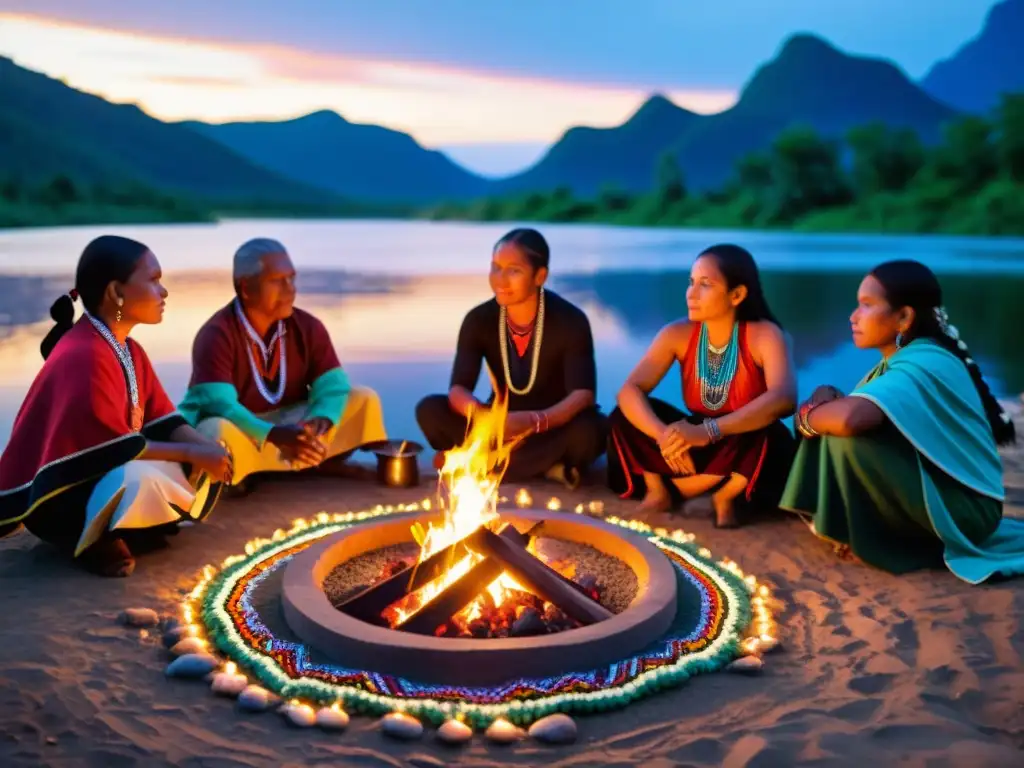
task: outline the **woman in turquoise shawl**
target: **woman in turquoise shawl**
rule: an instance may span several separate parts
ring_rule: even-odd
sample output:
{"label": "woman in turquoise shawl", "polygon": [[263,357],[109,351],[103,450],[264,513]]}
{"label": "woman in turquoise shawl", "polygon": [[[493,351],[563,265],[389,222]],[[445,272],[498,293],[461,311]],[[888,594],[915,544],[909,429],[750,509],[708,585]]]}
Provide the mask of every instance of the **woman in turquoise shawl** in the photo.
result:
{"label": "woman in turquoise shawl", "polygon": [[845,397],[832,387],[819,387],[797,412],[797,428],[803,437],[780,506],[811,517],[814,533],[839,544],[863,562],[895,574],[945,564],[957,577],[975,585],[995,574],[1024,574],[1024,522],[1002,518],[1004,495],[1001,460],[996,446],[1015,442],[1015,426],[994,397],[954,326],[949,326],[937,277],[922,263],[904,260],[883,263],[863,279],[858,291],[858,305],[851,318],[854,343],[860,348],[880,350],[882,361]]}

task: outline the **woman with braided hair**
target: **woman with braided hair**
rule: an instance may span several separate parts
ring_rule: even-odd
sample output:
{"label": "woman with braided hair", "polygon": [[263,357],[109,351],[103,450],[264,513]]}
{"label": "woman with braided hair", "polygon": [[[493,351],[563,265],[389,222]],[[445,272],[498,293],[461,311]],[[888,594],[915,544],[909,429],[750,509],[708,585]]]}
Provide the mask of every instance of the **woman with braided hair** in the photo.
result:
{"label": "woman with braided hair", "polygon": [[861,349],[878,349],[883,358],[847,397],[831,387],[819,387],[797,411],[796,422],[802,440],[780,506],[811,518],[813,531],[869,565],[897,574],[943,564],[958,577],[975,585],[995,574],[1010,575],[1024,573],[1024,522],[1003,518],[1002,466],[997,446],[1015,442],[1014,424],[995,399],[957,329],[949,323],[937,278],[925,265],[909,259],[883,263],[862,280],[851,321],[854,343]]}

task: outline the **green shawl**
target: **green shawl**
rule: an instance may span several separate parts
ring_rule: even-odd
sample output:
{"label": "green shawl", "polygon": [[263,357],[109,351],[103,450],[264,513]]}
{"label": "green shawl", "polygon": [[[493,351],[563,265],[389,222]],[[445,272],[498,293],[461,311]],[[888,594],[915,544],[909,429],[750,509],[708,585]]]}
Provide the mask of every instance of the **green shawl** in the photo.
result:
{"label": "green shawl", "polygon": [[1003,518],[996,532],[980,545],[974,545],[961,533],[951,517],[942,497],[921,461],[921,456],[951,478],[979,494],[1003,501],[1002,463],[979,395],[963,362],[933,341],[922,339],[913,342],[895,353],[869,373],[850,395],[872,401],[916,449],[927,512],[936,534],[945,546],[944,559],[949,570],[963,580],[973,584],[981,583],[994,574],[1012,575],[1024,573],[1024,521]]}
{"label": "green shawl", "polygon": [[[190,387],[178,410],[194,428],[203,418],[222,417],[233,423],[261,449],[275,424],[250,411],[239,402],[236,388],[231,383],[211,382]],[[326,418],[336,427],[345,411],[351,390],[350,380],[344,368],[337,367],[325,372],[310,384],[308,404],[305,413],[305,419]]]}

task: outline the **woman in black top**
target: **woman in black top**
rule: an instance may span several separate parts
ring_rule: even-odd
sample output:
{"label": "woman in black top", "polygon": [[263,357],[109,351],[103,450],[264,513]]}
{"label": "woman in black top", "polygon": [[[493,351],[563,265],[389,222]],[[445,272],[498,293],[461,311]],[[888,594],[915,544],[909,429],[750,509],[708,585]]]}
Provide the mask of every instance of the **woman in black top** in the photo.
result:
{"label": "woman in black top", "polygon": [[486,362],[500,386],[508,389],[509,409],[505,427],[506,436],[528,435],[513,451],[505,478],[519,481],[540,476],[561,480],[571,487],[578,485],[582,473],[606,450],[607,418],[596,407],[596,369],[590,324],[583,311],[545,287],[550,256],[548,244],[540,233],[532,229],[514,229],[498,241],[492,255],[490,283],[496,297],[474,308],[466,315],[460,331],[448,395],[431,395],[419,402],[415,416],[433,449],[443,452],[460,445],[466,437],[468,411],[483,406],[472,394],[478,382],[482,363]]}

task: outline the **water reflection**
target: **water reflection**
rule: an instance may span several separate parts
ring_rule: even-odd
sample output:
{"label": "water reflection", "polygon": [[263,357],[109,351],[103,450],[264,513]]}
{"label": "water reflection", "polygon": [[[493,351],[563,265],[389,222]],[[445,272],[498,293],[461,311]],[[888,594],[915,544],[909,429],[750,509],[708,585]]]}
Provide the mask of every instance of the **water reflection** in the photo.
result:
{"label": "water reflection", "polygon": [[[950,315],[1000,395],[1024,391],[1024,361],[1017,332],[1024,323],[1024,243],[1019,241],[942,238],[885,238],[660,230],[544,225],[553,253],[551,287],[583,307],[591,320],[598,359],[598,402],[610,410],[617,390],[658,329],[684,314],[688,268],[694,256],[712,242],[737,241],[757,256],[769,302],[794,341],[801,392],[825,381],[849,390],[876,359],[875,354],[854,349],[847,324],[859,279],[876,262],[897,257],[919,258],[940,274]],[[233,298],[229,262],[236,246],[252,236],[275,236],[288,246],[299,271],[299,304],[323,319],[353,380],[376,388],[384,401],[387,429],[398,436],[419,438],[412,409],[420,395],[446,390],[459,326],[467,309],[490,297],[486,276],[489,248],[509,225],[353,222],[237,221],[215,225],[119,227],[117,232],[147,242],[160,257],[170,295],[165,323],[136,330],[172,398],[181,398],[188,382],[192,341],[203,321]],[[104,230],[96,227],[0,233],[0,447],[4,444],[27,387],[40,367],[39,343],[50,326],[48,311],[53,299],[71,286],[74,266],[83,245]],[[677,372],[671,372],[655,394],[678,404],[681,390]]]}

